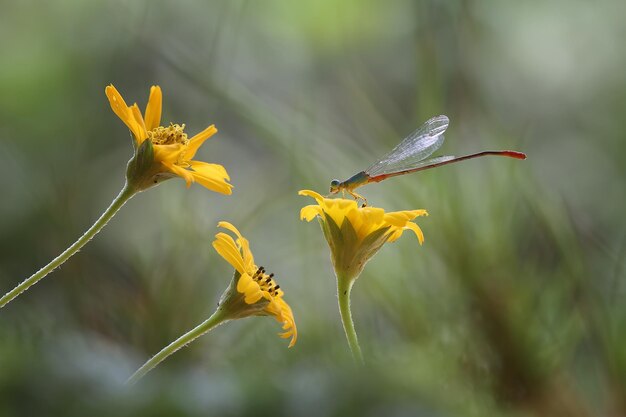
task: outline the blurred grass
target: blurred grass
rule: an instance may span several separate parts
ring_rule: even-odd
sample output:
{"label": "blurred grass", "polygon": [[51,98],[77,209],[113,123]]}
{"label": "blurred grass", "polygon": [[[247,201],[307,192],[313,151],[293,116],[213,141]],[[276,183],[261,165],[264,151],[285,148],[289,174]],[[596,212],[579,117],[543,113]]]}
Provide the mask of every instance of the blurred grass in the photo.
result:
{"label": "blurred grass", "polygon": [[[0,286],[6,291],[55,256],[86,229],[122,186],[124,169],[131,152],[128,133],[111,112],[102,90],[113,82],[128,100],[145,105],[149,85],[160,84],[164,91],[164,121],[183,121],[191,134],[214,122],[221,132],[200,150],[201,159],[225,165],[236,188],[232,197],[222,197],[174,179],[132,200],[91,244],[60,269],[0,313],[0,415],[259,415],[350,415],[569,416],[626,414],[625,262],[626,234],[622,219],[626,207],[625,132],[626,79],[623,74],[624,3],[616,0],[593,4],[559,1],[519,3],[478,0],[455,2],[325,2],[298,3],[229,1],[197,2],[3,2],[0,17],[0,176],[3,180],[0,213]],[[368,367],[353,368],[338,317],[332,269],[320,229],[298,221],[298,208],[310,202],[296,193],[305,187],[324,192],[332,177],[343,179],[364,168],[424,120],[440,112],[453,120],[443,152],[458,154],[486,148],[512,148],[528,152],[528,161],[483,160],[395,179],[363,188],[371,204],[391,210],[427,208],[431,215],[419,222],[427,238],[422,248],[409,236],[385,248],[367,267],[354,292],[353,311]],[[272,319],[249,319],[224,326],[174,356],[133,391],[119,385],[149,356],[211,313],[232,272],[210,246],[218,220],[232,221],[250,239],[257,261],[275,271],[297,318],[300,337],[295,349],[287,350]]]}

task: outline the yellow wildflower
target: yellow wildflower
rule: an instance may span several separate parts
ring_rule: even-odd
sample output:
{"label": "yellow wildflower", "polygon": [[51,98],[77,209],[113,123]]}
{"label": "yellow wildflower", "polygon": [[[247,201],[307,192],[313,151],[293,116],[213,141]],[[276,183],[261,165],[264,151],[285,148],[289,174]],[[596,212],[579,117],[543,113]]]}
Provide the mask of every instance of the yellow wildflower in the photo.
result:
{"label": "yellow wildflower", "polygon": [[405,230],[412,230],[421,245],[424,239],[422,231],[417,224],[410,221],[417,217],[429,215],[424,209],[384,213],[384,209],[373,207],[358,207],[357,202],[340,198],[328,199],[313,191],[303,190],[298,194],[314,198],[318,204],[302,207],[300,215],[301,219],[308,221],[318,218],[329,246],[337,280],[337,293],[341,319],[350,349],[355,360],[362,363],[363,357],[358,341],[350,309],[350,296],[353,285],[368,261],[385,243],[397,240]]}
{"label": "yellow wildflower", "polygon": [[283,338],[292,337],[288,347],[293,347],[297,339],[297,331],[292,311],[288,304],[283,299],[283,292],[273,279],[274,274],[267,274],[264,268],[255,266],[253,255],[250,250],[248,240],[243,237],[235,226],[227,222],[221,222],[217,225],[226,229],[236,235],[236,240],[228,234],[223,232],[217,233],[213,245],[217,252],[235,268],[234,276],[225,292],[221,296],[217,310],[210,317],[169,344],[141,366],[129,379],[127,383],[134,384],[168,357],[183,347],[220,325],[231,320],[253,316],[273,316],[278,322],[282,323],[284,332],[279,335]]}
{"label": "yellow wildflower", "polygon": [[315,198],[318,204],[307,206],[301,209],[300,218],[309,222],[317,216],[320,220],[323,231],[331,250],[331,255],[336,271],[356,279],[367,261],[387,242],[392,242],[398,239],[406,229],[415,233],[420,244],[424,241],[423,233],[419,226],[410,221],[417,217],[428,215],[427,211],[422,209],[386,213],[383,208],[369,207],[358,207],[356,201],[339,198],[333,199],[328,199],[313,191],[303,190],[298,194]]}
{"label": "yellow wildflower", "polygon": [[106,95],[115,114],[124,122],[133,134],[134,140],[135,156],[129,162],[127,176],[131,184],[140,191],[152,186],[163,180],[178,176],[184,179],[189,187],[192,182],[197,182],[210,190],[225,194],[231,194],[232,185],[228,183],[229,177],[225,169],[222,165],[193,160],[194,156],[204,141],[217,132],[214,124],[189,139],[184,131],[185,125],[171,124],[167,127],[161,126],[162,98],[162,92],[159,86],[152,86],[147,106],[143,117],[137,103],[129,107],[113,85],[108,85],[105,90]]}
{"label": "yellow wildflower", "polygon": [[236,240],[227,233],[219,232],[216,236],[213,246],[220,255],[235,268],[234,276],[229,287],[220,298],[219,309],[225,310],[228,317],[233,318],[241,318],[253,315],[270,315],[283,325],[284,332],[279,335],[284,338],[292,338],[289,345],[290,348],[295,344],[297,337],[297,331],[292,311],[288,304],[283,299],[283,292],[273,279],[274,273],[267,274],[264,267],[260,267],[255,264],[248,240],[243,237],[235,226],[227,222],[219,222],[218,226],[227,229],[236,235]]}

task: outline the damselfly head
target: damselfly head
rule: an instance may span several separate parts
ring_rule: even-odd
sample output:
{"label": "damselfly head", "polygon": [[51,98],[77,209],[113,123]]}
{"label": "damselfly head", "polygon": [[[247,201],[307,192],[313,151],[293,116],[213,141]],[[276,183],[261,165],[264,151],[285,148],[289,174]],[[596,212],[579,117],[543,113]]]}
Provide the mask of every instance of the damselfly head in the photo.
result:
{"label": "damselfly head", "polygon": [[338,179],[333,179],[330,184],[330,193],[333,194],[337,193],[340,189],[339,187],[341,183]]}

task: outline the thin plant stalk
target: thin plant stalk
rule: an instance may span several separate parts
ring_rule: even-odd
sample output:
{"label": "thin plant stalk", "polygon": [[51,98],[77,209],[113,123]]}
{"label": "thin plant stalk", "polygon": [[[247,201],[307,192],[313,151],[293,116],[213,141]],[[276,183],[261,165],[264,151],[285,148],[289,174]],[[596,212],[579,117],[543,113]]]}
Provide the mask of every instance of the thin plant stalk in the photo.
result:
{"label": "thin plant stalk", "polygon": [[19,295],[41,280],[51,272],[65,262],[75,254],[99,232],[111,219],[125,203],[138,192],[126,183],[124,187],[118,195],[95,223],[75,242],[63,252],[49,263],[34,274],[22,282],[13,289],[4,295],[0,300],[0,309]]}
{"label": "thin plant stalk", "polygon": [[337,276],[337,280],[338,300],[341,318],[343,326],[348,342],[353,357],[358,364],[363,364],[363,357],[354,326],[350,308],[350,296],[353,284],[355,280],[338,275]]}
{"label": "thin plant stalk", "polygon": [[168,345],[155,355],[142,366],[127,380],[127,384],[132,385],[137,382],[160,363],[168,357],[180,349],[224,322],[228,321],[228,316],[222,309],[218,309],[217,311],[201,324],[183,335]]}

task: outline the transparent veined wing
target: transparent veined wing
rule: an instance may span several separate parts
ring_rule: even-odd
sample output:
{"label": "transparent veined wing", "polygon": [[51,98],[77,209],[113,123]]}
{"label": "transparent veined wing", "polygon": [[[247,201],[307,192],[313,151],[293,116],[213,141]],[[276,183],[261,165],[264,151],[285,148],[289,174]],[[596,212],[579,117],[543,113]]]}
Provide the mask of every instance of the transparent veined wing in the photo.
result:
{"label": "transparent veined wing", "polygon": [[458,158],[456,156],[449,155],[445,156],[441,156],[424,160],[420,162],[409,164],[404,165],[401,163],[399,163],[394,171],[384,173],[381,175],[400,172],[411,171],[416,171],[421,169],[419,168],[431,167],[443,165]]}
{"label": "transparent veined wing", "polygon": [[404,171],[419,165],[426,158],[440,148],[444,140],[443,134],[449,125],[449,118],[443,114],[430,119],[398,144],[393,150],[369,167],[365,171],[370,177]]}

